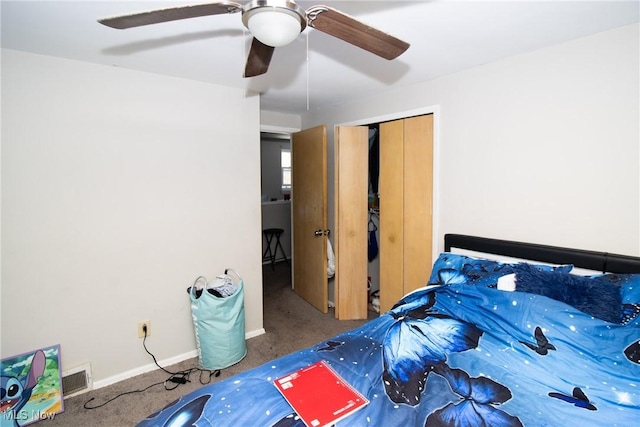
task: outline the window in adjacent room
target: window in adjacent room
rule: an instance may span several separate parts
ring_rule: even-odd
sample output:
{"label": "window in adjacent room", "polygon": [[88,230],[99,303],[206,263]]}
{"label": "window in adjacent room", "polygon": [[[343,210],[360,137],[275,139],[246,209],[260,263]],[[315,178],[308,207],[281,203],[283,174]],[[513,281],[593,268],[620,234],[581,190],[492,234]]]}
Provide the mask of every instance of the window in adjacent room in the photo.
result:
{"label": "window in adjacent room", "polygon": [[283,194],[289,194],[291,190],[292,171],[291,170],[291,153],[290,149],[286,148],[281,148],[281,172],[282,182],[281,186]]}

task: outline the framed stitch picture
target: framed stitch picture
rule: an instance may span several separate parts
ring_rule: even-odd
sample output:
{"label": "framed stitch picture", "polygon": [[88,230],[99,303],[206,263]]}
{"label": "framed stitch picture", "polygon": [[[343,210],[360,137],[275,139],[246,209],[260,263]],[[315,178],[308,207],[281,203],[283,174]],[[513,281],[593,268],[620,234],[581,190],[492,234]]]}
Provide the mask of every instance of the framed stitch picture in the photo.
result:
{"label": "framed stitch picture", "polygon": [[0,427],[21,427],[42,420],[51,419],[64,410],[60,356],[60,345],[51,346],[0,360],[0,366],[2,397],[0,401]]}

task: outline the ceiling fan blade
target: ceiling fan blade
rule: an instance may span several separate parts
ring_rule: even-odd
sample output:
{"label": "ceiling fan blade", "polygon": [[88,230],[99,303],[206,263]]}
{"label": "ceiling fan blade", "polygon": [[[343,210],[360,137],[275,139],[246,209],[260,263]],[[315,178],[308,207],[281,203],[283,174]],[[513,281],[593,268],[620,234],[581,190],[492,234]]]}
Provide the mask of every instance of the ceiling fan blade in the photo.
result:
{"label": "ceiling fan blade", "polygon": [[177,20],[213,15],[238,12],[243,7],[239,4],[231,1],[222,1],[211,3],[174,7],[124,15],[104,18],[98,20],[99,23],[117,29],[123,29]]}
{"label": "ceiling fan blade", "polygon": [[313,6],[306,10],[309,25],[318,30],[338,38],[384,58],[389,60],[394,59],[407,50],[410,45],[405,42],[366,24],[348,15],[327,6],[320,5],[318,6]]}
{"label": "ceiling fan blade", "polygon": [[257,76],[266,73],[268,69],[275,48],[264,44],[255,38],[253,38],[245,69],[244,76],[245,78]]}

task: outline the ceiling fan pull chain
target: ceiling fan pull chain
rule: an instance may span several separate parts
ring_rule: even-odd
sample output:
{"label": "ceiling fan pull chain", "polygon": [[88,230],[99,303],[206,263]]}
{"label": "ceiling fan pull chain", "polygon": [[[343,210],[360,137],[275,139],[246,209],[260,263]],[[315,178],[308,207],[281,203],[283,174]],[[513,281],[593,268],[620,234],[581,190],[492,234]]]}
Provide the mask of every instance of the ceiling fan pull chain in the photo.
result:
{"label": "ceiling fan pull chain", "polygon": [[244,61],[246,57],[247,59],[246,42],[246,38],[247,40],[246,33],[246,28],[243,27],[242,32],[243,30],[242,45],[242,61]]}
{"label": "ceiling fan pull chain", "polygon": [[307,111],[309,111],[309,78],[310,70],[309,49],[309,34],[307,31],[306,36],[306,89],[306,103]]}

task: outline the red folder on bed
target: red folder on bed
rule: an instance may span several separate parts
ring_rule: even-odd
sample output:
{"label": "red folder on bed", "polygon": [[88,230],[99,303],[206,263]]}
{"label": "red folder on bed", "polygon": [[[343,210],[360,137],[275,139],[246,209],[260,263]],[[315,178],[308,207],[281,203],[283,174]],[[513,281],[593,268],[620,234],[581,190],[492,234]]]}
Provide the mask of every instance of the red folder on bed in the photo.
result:
{"label": "red folder on bed", "polygon": [[319,427],[331,425],[359,409],[367,405],[369,401],[344,380],[324,361],[320,361],[274,381],[275,385],[305,424],[309,427]]}

